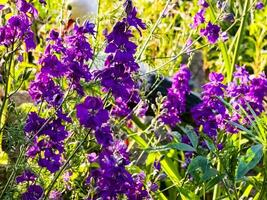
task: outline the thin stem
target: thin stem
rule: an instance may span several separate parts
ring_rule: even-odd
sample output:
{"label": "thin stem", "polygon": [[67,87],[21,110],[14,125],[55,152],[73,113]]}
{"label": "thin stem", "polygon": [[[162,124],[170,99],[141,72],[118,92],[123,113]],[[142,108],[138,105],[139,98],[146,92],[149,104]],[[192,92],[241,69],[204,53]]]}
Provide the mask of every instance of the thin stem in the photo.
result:
{"label": "thin stem", "polygon": [[170,2],[170,0],[168,0],[166,3],[164,8],[156,22],[153,27],[149,34],[149,35],[145,42],[136,58],[136,60],[139,60],[140,59],[148,44],[148,43],[150,40],[153,34],[161,21],[161,20],[166,13],[166,11]]}
{"label": "thin stem", "polygon": [[10,77],[10,73],[12,65],[13,58],[14,52],[14,44],[12,44],[11,52],[9,56],[9,63],[6,75],[5,74],[6,78],[5,92],[4,97],[1,108],[0,113],[0,151],[2,151],[2,144],[3,132],[2,133],[6,120],[7,110],[8,106],[7,108],[8,101],[9,91],[11,87]]}
{"label": "thin stem", "polygon": [[78,151],[80,148],[86,141],[88,137],[91,132],[91,131],[90,129],[81,143],[80,141],[80,143],[73,152],[65,163],[57,174],[54,178],[49,186],[45,196],[44,199],[44,200],[48,198],[49,194],[53,188],[53,187],[55,184],[57,180],[61,174],[65,169],[71,160]]}
{"label": "thin stem", "polygon": [[236,43],[235,47],[234,54],[231,67],[230,69],[230,73],[228,75],[228,81],[230,81],[232,80],[232,76],[235,66],[236,63],[239,55],[240,45],[241,47],[243,33],[245,29],[245,24],[247,17],[248,10],[249,6],[249,0],[245,0],[245,4],[243,12],[240,26],[238,32]]}
{"label": "thin stem", "polygon": [[[231,72],[231,65],[230,58],[228,54],[226,44],[220,41],[219,40],[218,45],[222,53],[223,58],[224,62],[224,68],[225,68],[227,73],[227,77],[232,77]],[[213,7],[211,3],[211,1],[209,1],[210,7],[209,6],[209,11],[211,18],[212,21],[215,22],[217,21],[214,8]]]}
{"label": "thin stem", "polygon": [[262,186],[258,200],[259,199],[265,199],[266,195],[267,187],[267,151],[266,147],[264,147],[264,151],[263,164],[263,169],[262,167],[263,171],[264,177],[263,181]]}

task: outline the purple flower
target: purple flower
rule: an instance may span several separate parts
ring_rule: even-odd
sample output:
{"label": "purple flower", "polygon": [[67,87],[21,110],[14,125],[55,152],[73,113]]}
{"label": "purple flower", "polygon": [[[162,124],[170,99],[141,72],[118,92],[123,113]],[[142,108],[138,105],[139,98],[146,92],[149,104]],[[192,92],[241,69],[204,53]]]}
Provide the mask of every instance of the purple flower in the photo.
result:
{"label": "purple flower", "polygon": [[131,12],[129,12],[127,13],[127,17],[126,19],[129,26],[133,26],[134,27],[139,31],[140,35],[142,35],[140,30],[139,27],[144,30],[146,29],[146,24],[142,22],[142,20],[136,17],[137,13],[137,9],[134,7]]}
{"label": "purple flower", "polygon": [[39,0],[40,3],[44,5],[46,5],[47,4],[45,0]]}
{"label": "purple flower", "polygon": [[258,77],[254,77],[250,76],[248,72],[246,71],[244,67],[237,67],[237,71],[234,74],[234,78],[233,82],[228,85],[227,92],[227,96],[231,98],[230,101],[231,104],[235,109],[233,117],[236,121],[241,119],[242,107],[246,111],[248,115],[240,123],[246,126],[250,124],[249,118],[254,119],[253,112],[252,114],[248,105],[252,108],[254,112],[258,115],[264,111],[264,100],[267,95],[267,79],[264,73],[259,75]]}
{"label": "purple flower", "polygon": [[91,170],[89,177],[87,179],[87,184],[91,183],[94,188],[98,188],[93,198],[113,199],[117,199],[119,196],[124,195],[129,199],[140,199],[147,198],[148,194],[144,187],[145,175],[141,173],[135,176],[131,175],[126,169],[126,167],[129,163],[129,156],[127,152],[127,148],[123,142],[115,142],[113,145],[106,148],[101,151],[98,157],[99,168]]}
{"label": "purple flower", "polygon": [[16,1],[16,5],[18,9],[18,10],[26,14],[26,13],[30,13],[34,18],[37,18],[38,16],[38,12],[36,8],[35,9],[33,5],[29,3],[24,0],[18,0]]}
{"label": "purple flower", "polygon": [[62,101],[63,95],[63,93],[60,87],[57,85],[55,83],[51,78],[50,76],[44,73],[40,73],[36,75],[36,79],[30,84],[29,93],[31,95],[32,99],[38,102],[40,102],[43,100],[44,100],[50,105],[54,107],[59,106]]}
{"label": "purple flower", "polygon": [[206,36],[209,42],[212,44],[216,43],[217,39],[218,41],[220,31],[220,27],[216,25],[211,23],[212,22],[209,22],[205,29],[201,29],[200,32],[202,36]]}
{"label": "purple flower", "polygon": [[57,200],[62,200],[63,198],[62,197],[62,193],[58,191],[54,190],[50,192],[49,197],[50,199]]}
{"label": "purple flower", "polygon": [[16,176],[16,181],[18,184],[20,183],[27,182],[31,182],[29,181],[34,182],[36,179],[36,177],[34,173],[29,170],[25,170],[22,175],[21,175],[17,177]]}
{"label": "purple flower", "polygon": [[226,32],[222,32],[221,35],[221,40],[224,42],[226,42],[229,38],[227,33]]}
{"label": "purple flower", "polygon": [[207,0],[199,0],[198,4],[205,8],[208,8],[209,6],[209,4],[205,1]]}
{"label": "purple flower", "polygon": [[255,8],[258,10],[262,10],[264,7],[264,5],[262,1],[258,1],[260,2],[257,2]]}
{"label": "purple flower", "polygon": [[200,9],[196,14],[194,17],[194,22],[192,26],[191,24],[192,28],[196,29],[199,25],[205,22],[205,18],[204,15],[206,11],[205,9]]}
{"label": "purple flower", "polygon": [[107,122],[109,118],[108,111],[103,108],[103,104],[100,98],[92,97],[88,96],[83,103],[77,105],[76,107],[77,113],[77,117],[79,120],[81,125],[85,126],[86,128],[90,128],[95,130],[102,127],[104,125],[103,124],[107,123]]}
{"label": "purple flower", "polygon": [[60,119],[56,119],[48,123],[47,120],[38,117],[36,113],[31,113],[28,118],[26,122],[25,128],[25,132],[30,136],[34,138],[33,143],[27,150],[27,156],[33,158],[38,157],[38,162],[39,166],[47,168],[51,173],[56,172],[60,167],[62,163],[62,154],[64,151],[64,144],[63,142],[69,135],[62,123]]}
{"label": "purple flower", "polygon": [[165,102],[163,103],[163,107],[166,111],[161,117],[162,122],[171,126],[174,126],[181,121],[180,116],[185,110],[186,95],[190,92],[189,84],[190,76],[190,72],[186,65],[182,65],[180,69],[174,76],[172,82],[172,86],[168,91],[167,98]]}
{"label": "purple flower", "polygon": [[41,199],[42,196],[44,191],[43,192],[43,188],[39,185],[34,184],[36,185],[30,185],[25,193],[22,194],[22,200],[37,200]]}

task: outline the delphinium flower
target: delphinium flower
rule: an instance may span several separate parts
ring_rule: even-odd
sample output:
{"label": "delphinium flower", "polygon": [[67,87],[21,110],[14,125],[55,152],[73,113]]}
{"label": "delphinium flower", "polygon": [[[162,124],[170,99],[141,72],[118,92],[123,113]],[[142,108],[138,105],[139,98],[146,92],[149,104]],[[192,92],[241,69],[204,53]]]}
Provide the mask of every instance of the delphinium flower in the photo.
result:
{"label": "delphinium flower", "polygon": [[264,5],[262,1],[258,1],[256,4],[255,8],[258,10],[262,10],[264,7]]}
{"label": "delphinium flower", "polygon": [[2,27],[0,27],[0,45],[4,45],[4,46],[8,47],[17,42],[22,40],[25,42],[26,46],[26,50],[28,51],[35,48],[34,37],[33,38],[34,35],[30,29],[32,23],[27,15],[23,13],[20,13],[22,14],[16,16],[12,16],[8,21],[6,25]]}
{"label": "delphinium flower", "polygon": [[[233,81],[226,85],[222,84],[223,78],[223,74],[211,73],[210,76],[210,82],[203,86],[202,98],[202,102],[193,108],[191,111],[195,122],[198,127],[202,126],[204,133],[215,140],[217,135],[218,131],[222,131],[230,133],[235,133],[239,131],[231,122],[237,123],[247,127],[251,125],[251,120],[254,120],[254,113],[259,116],[264,110],[264,100],[267,95],[267,80],[265,74],[263,73],[256,77],[251,76],[245,69],[244,67],[237,67],[237,71],[235,72]],[[232,108],[226,108],[226,107],[222,100],[229,101]]]}
{"label": "delphinium flower", "polygon": [[103,108],[103,103],[100,98],[92,97],[88,96],[83,103],[79,104],[76,106],[77,112],[77,117],[79,120],[80,124],[89,129],[91,129],[91,131],[94,131],[96,139],[98,143],[104,146],[106,146],[110,145],[113,140],[111,133],[110,127],[107,124],[107,123],[109,119],[109,114],[107,110]]}
{"label": "delphinium flower", "polygon": [[[123,20],[116,23],[111,33],[107,34],[106,37],[108,43],[106,47],[105,52],[109,54],[105,62],[105,69],[99,71],[95,73],[95,77],[100,80],[104,92],[111,92],[115,100],[116,104],[113,109],[112,113],[116,116],[122,117],[126,116],[130,113],[130,109],[127,108],[129,103],[138,103],[140,99],[138,92],[138,86],[136,82],[132,79],[132,74],[136,72],[139,68],[138,64],[135,62],[134,55],[136,52],[137,45],[129,39],[133,38],[132,28],[137,29],[141,35],[140,29],[145,29],[146,27],[144,23],[137,16],[137,9],[133,6],[131,1],[126,1],[125,5],[127,17],[123,18]],[[121,104],[117,102],[124,102]]]}
{"label": "delphinium flower", "polygon": [[[37,103],[44,101],[47,103],[48,107],[52,107],[56,110],[55,115],[52,120],[45,124],[48,119],[44,119],[40,117],[35,113],[31,113],[29,116],[25,126],[25,131],[27,135],[30,135],[34,143],[28,148],[27,155],[31,158],[37,158],[39,166],[47,168],[51,173],[55,173],[60,167],[63,160],[64,144],[64,140],[68,137],[68,133],[64,125],[63,121],[70,123],[71,119],[67,115],[63,113],[62,105],[63,99],[63,89],[56,79],[65,78],[68,80],[69,88],[76,90],[78,94],[83,95],[84,93],[80,82],[82,78],[86,81],[91,81],[91,75],[88,68],[87,63],[92,57],[92,50],[90,45],[87,41],[87,34],[94,34],[94,25],[88,22],[87,22],[82,26],[75,26],[72,32],[64,37],[65,38],[60,37],[59,33],[53,30],[50,33],[45,51],[39,60],[39,64],[41,65],[41,70],[37,75],[35,79],[31,84],[29,89],[29,93],[33,99]],[[101,138],[102,134],[98,133],[98,138]],[[99,116],[103,118],[103,113]],[[107,131],[105,128],[105,134]]]}
{"label": "delphinium flower", "polygon": [[245,117],[241,120],[241,124],[246,126],[250,124],[250,119],[254,119],[253,112],[252,114],[251,110],[257,115],[261,114],[264,110],[264,99],[267,95],[267,79],[264,73],[260,74],[258,77],[254,77],[249,74],[244,67],[237,67],[237,71],[234,73],[234,77],[233,82],[230,83],[227,89],[227,97],[231,98],[230,102],[234,109],[233,114],[233,118],[241,119],[241,115],[244,115],[243,108],[246,112]]}
{"label": "delphinium flower", "polygon": [[201,9],[196,13],[194,17],[194,22],[192,26],[191,24],[192,28],[196,29],[199,25],[204,23],[205,21],[205,17],[204,17],[206,10],[202,8],[203,9]]}
{"label": "delphinium flower", "polygon": [[213,25],[210,21],[205,28],[200,30],[200,33],[202,36],[206,36],[209,42],[212,44],[216,43],[219,37],[220,33],[220,27],[218,25],[214,24]]}
{"label": "delphinium flower", "polygon": [[209,6],[209,4],[204,0],[199,0],[199,3],[198,3],[201,7],[199,11],[195,14],[194,18],[194,22],[192,25],[191,23],[191,27],[195,29],[198,28],[199,25],[204,23],[205,21],[205,16],[204,16],[206,12],[206,10]]}
{"label": "delphinium flower", "polygon": [[99,168],[91,170],[88,178],[87,179],[87,184],[89,185],[91,184],[93,188],[96,188],[94,198],[111,199],[117,199],[119,196],[124,195],[129,199],[133,199],[134,200],[146,198],[148,194],[144,187],[144,174],[140,174],[135,176],[130,174],[126,169],[126,166],[130,163],[129,156],[127,152],[127,148],[123,142],[119,142],[117,141],[107,148],[103,149],[102,150],[97,157],[93,160],[99,164]]}
{"label": "delphinium flower", "polygon": [[47,120],[40,117],[35,113],[30,113],[26,122],[24,130],[29,138],[33,138],[34,143],[28,148],[27,152],[27,156],[31,158],[37,158],[39,167],[44,167],[52,173],[56,172],[60,167],[62,163],[64,148],[64,141],[67,137],[69,135],[62,123],[60,119],[56,119],[48,123]]}
{"label": "delphinium flower", "polygon": [[223,75],[218,73],[213,72],[209,75],[209,80],[211,81],[203,86],[202,99],[202,103],[201,103],[194,107],[191,111],[195,122],[197,126],[202,126],[203,128],[203,132],[213,139],[216,139],[218,129],[221,128],[221,129],[225,128],[225,119],[230,117],[227,113],[227,110],[225,106],[222,101],[217,98],[220,97],[224,98],[224,94],[226,87],[222,82],[224,80],[224,76]]}
{"label": "delphinium flower", "polygon": [[185,112],[186,96],[189,94],[190,90],[189,84],[190,76],[190,72],[187,66],[186,65],[182,65],[180,69],[174,76],[172,82],[172,86],[168,91],[167,97],[166,101],[163,102],[163,108],[165,111],[161,117],[162,122],[171,126],[175,126],[177,123],[181,122],[180,115]]}
{"label": "delphinium flower", "polygon": [[[216,43],[221,33],[221,29],[220,26],[217,25],[210,22],[209,21],[206,25],[205,22],[205,15],[206,11],[209,6],[209,4],[204,0],[199,0],[200,10],[195,14],[194,19],[194,23],[190,25],[193,29],[197,29],[201,24],[205,24],[205,28],[201,28],[200,30],[200,34],[201,36],[205,36],[208,40],[208,42],[212,44]],[[222,37],[222,41],[226,41],[226,33],[223,33]]]}
{"label": "delphinium flower", "polygon": [[49,195],[49,199],[58,200],[62,200],[63,198],[62,197],[62,193],[58,191],[54,190],[52,191],[51,191]]}
{"label": "delphinium flower", "polygon": [[37,178],[34,173],[28,170],[25,170],[22,175],[18,176],[16,179],[17,184],[20,184],[27,183],[27,191],[22,194],[21,199],[23,200],[27,200],[31,199],[38,200],[42,197],[43,193],[44,192],[42,187],[40,185],[36,184],[36,180]]}

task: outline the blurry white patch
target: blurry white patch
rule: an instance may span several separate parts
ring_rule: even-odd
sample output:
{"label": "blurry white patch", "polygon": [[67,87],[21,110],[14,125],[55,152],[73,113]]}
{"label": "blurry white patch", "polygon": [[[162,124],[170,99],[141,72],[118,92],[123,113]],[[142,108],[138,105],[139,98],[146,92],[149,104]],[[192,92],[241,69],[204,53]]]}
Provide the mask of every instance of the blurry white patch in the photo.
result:
{"label": "blurry white patch", "polygon": [[67,5],[70,9],[71,7],[71,18],[77,20],[75,19],[79,19],[78,18],[83,21],[87,19],[91,16],[96,17],[98,12],[98,0],[69,0],[67,1]]}

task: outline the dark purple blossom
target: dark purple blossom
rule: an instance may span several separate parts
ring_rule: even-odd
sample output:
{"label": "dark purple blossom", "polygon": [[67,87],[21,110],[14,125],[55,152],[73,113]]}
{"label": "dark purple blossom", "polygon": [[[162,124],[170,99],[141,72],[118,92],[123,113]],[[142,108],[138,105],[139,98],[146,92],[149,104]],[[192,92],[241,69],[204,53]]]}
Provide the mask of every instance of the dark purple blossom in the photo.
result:
{"label": "dark purple blossom", "polygon": [[172,86],[168,91],[167,98],[165,102],[163,103],[163,107],[165,111],[161,117],[162,122],[171,126],[174,126],[181,121],[180,116],[184,111],[185,113],[185,107],[186,97],[187,95],[190,91],[189,83],[190,77],[190,72],[187,66],[183,65],[180,69],[174,76],[172,82]]}
{"label": "dark purple blossom", "polygon": [[251,124],[249,119],[254,119],[253,114],[250,109],[252,108],[257,115],[261,114],[264,110],[264,100],[267,95],[267,82],[266,75],[263,73],[258,76],[259,77],[254,77],[250,76],[248,72],[246,71],[244,67],[237,67],[237,71],[234,74],[234,80],[228,85],[227,92],[227,97],[231,98],[230,102],[234,109],[235,109],[233,117],[237,120],[238,118],[241,119],[241,113],[243,113],[242,108],[246,111],[248,115],[241,122],[241,124],[247,125]]}
{"label": "dark purple blossom", "polygon": [[206,0],[199,0],[198,4],[205,8],[208,8],[209,6],[209,5]]}
{"label": "dark purple blossom", "polygon": [[48,123],[47,120],[38,117],[36,113],[31,113],[28,118],[24,129],[26,134],[34,138],[34,143],[28,148],[27,153],[27,157],[33,158],[37,157],[39,166],[47,168],[51,173],[56,172],[60,167],[62,163],[62,154],[64,151],[64,141],[69,135],[62,123],[60,119],[56,119]]}
{"label": "dark purple blossom", "polygon": [[33,5],[29,3],[24,0],[18,0],[16,1],[16,5],[18,9],[18,10],[26,14],[26,13],[30,13],[34,18],[37,18],[38,16],[38,12],[37,10]]}
{"label": "dark purple blossom", "polygon": [[88,128],[94,129],[101,128],[103,124],[105,124],[108,120],[109,118],[108,111],[103,108],[103,104],[100,98],[92,97],[88,96],[83,103],[79,104],[76,106],[77,112],[77,117],[82,125]]}
{"label": "dark purple blossom", "polygon": [[63,93],[60,87],[54,82],[50,76],[45,73],[40,73],[36,75],[36,79],[30,83],[29,94],[31,95],[32,99],[36,101],[36,102],[40,102],[43,100],[45,100],[49,105],[54,106],[54,107],[59,106],[62,101],[63,95]]}
{"label": "dark purple blossom", "polygon": [[196,29],[199,25],[204,23],[205,22],[205,18],[204,15],[206,11],[205,9],[201,9],[195,14],[194,18],[194,22],[192,26],[191,24],[192,28]]}
{"label": "dark purple blossom", "polygon": [[36,185],[35,183],[35,185],[31,185],[28,187],[26,192],[22,194],[22,200],[37,200],[41,199],[42,196],[44,192],[42,187],[40,185]]}
{"label": "dark purple blossom", "polygon": [[212,22],[209,22],[206,27],[205,29],[201,29],[200,31],[201,35],[207,37],[208,41],[212,44],[216,43],[219,37],[220,29],[220,27],[216,25],[211,23]]}
{"label": "dark purple blossom", "polygon": [[31,182],[29,181],[34,182],[36,179],[36,177],[34,173],[29,170],[25,170],[22,175],[21,175],[17,177],[16,176],[16,181],[18,184],[20,183],[27,182]]}
{"label": "dark purple blossom", "polygon": [[101,151],[98,157],[99,168],[91,170],[90,174],[87,180],[87,184],[93,184],[92,186],[97,189],[94,198],[113,199],[117,199],[121,195],[125,195],[128,199],[132,199],[134,200],[146,198],[148,194],[144,187],[144,183],[145,177],[143,173],[136,176],[131,175],[126,169],[125,166],[129,164],[129,156],[126,150],[127,148],[123,142],[115,142],[114,145],[110,146],[106,148]]}
{"label": "dark purple blossom", "polygon": [[260,2],[257,2],[255,8],[258,10],[262,10],[264,7],[264,5],[262,1],[258,1]]}

